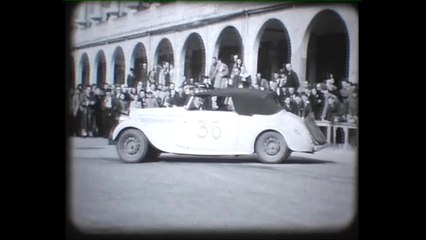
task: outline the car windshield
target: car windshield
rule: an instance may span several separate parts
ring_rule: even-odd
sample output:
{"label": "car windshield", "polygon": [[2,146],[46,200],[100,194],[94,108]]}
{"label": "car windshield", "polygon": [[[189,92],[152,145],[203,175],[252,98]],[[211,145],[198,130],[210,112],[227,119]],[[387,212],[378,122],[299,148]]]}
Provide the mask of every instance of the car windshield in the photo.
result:
{"label": "car windshield", "polygon": [[233,102],[232,97],[228,97],[214,96],[205,95],[203,96],[192,96],[189,100],[186,105],[186,109],[191,111],[198,110],[219,111],[235,111],[235,108]]}

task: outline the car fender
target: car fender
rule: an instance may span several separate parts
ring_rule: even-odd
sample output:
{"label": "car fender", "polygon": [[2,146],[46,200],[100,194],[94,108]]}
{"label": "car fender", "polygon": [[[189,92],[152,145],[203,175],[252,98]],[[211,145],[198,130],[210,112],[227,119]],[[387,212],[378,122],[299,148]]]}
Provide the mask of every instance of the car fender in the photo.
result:
{"label": "car fender", "polygon": [[112,137],[113,141],[117,141],[120,134],[126,129],[132,128],[137,129],[144,133],[144,134],[152,145],[156,148],[162,151],[168,151],[167,147],[166,147],[168,143],[167,142],[164,138],[165,137],[161,138],[155,135],[158,135],[158,129],[154,129],[154,127],[158,127],[158,125],[150,124],[145,123],[147,122],[142,122],[136,119],[130,119],[132,118],[121,121],[117,126],[116,126],[113,132]]}
{"label": "car fender", "polygon": [[143,129],[142,124],[141,124],[137,121],[131,119],[127,119],[122,121],[114,128],[112,136],[113,141],[117,141],[119,139],[117,139],[121,132],[125,129],[130,128],[134,128],[138,129],[143,132],[144,132]]}
{"label": "car fender", "polygon": [[281,129],[280,129],[289,147],[292,151],[307,152],[314,152],[314,144],[311,135],[302,118],[294,114],[287,112],[280,112],[281,117],[279,118],[283,119],[283,123]]}
{"label": "car fender", "polygon": [[[250,144],[254,152],[255,143],[257,139],[263,132],[270,131],[275,131],[281,134],[284,138],[290,150],[297,152],[314,152],[314,145],[312,141],[311,136],[307,128],[303,122],[301,118],[293,114],[286,112],[280,112],[271,117],[267,119],[263,119],[258,123],[262,122],[267,123],[260,126],[257,124],[259,127],[254,131],[254,136]],[[281,124],[273,124],[277,122]]]}
{"label": "car fender", "polygon": [[[184,113],[184,108],[149,108],[147,109],[139,109],[130,112],[129,116],[121,116],[118,124],[115,128],[112,135],[112,138],[115,142],[122,131],[128,128],[133,128],[138,129],[143,132],[151,144],[158,149],[165,152],[173,152],[176,139],[175,132],[176,123],[179,122]],[[165,137],[164,133],[168,133],[169,137]]]}

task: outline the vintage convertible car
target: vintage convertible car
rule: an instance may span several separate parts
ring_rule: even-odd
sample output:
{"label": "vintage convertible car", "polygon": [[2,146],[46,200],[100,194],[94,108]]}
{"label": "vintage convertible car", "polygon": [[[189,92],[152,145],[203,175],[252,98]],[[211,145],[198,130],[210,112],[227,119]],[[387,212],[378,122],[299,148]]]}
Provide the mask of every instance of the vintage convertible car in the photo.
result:
{"label": "vintage convertible car", "polygon": [[271,91],[263,91],[251,89],[216,89],[193,94],[184,107],[139,109],[132,111],[128,116],[121,120],[114,130],[112,137],[121,160],[125,162],[138,162],[156,158],[162,153],[217,156],[222,155],[247,155],[256,154],[262,163],[280,163],[289,157],[292,152],[303,152],[312,153],[316,150],[314,142],[318,143],[311,131],[312,127],[308,128],[303,119],[284,110],[275,93]]}

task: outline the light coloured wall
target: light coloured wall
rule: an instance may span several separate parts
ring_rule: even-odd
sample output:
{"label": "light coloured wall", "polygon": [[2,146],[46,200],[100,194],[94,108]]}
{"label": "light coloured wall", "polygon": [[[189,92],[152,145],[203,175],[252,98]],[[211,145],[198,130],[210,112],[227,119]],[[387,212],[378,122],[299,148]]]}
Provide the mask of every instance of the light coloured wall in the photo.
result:
{"label": "light coloured wall", "polygon": [[[255,9],[261,7],[275,5],[272,3],[259,3],[254,2],[230,3],[210,2],[206,3],[198,2],[184,2],[178,1],[173,3],[163,4],[155,3],[148,9],[137,12],[130,9],[127,15],[119,18],[112,16],[108,22],[98,23],[92,20],[92,27],[84,28],[78,27],[73,34],[73,42],[75,46],[87,44],[92,42],[106,40],[112,37],[124,36],[128,34],[139,33],[146,31],[188,22],[192,22],[209,17],[214,17],[236,12],[246,9]],[[80,7],[74,11],[84,11],[84,8]],[[85,14],[81,13],[80,16]]]}
{"label": "light coloured wall", "polygon": [[[319,4],[315,5],[299,6],[293,8],[241,17],[192,29],[157,35],[149,36],[75,50],[72,53],[75,63],[76,84],[81,83],[81,56],[85,53],[89,55],[90,71],[90,83],[94,83],[96,78],[95,57],[100,50],[104,51],[107,65],[106,78],[108,83],[113,83],[113,54],[118,45],[123,49],[125,60],[125,77],[129,73],[132,54],[134,49],[139,42],[145,46],[148,62],[148,68],[151,70],[158,44],[163,38],[168,38],[172,44],[176,74],[177,78],[183,76],[184,44],[189,35],[194,32],[198,33],[201,37],[205,47],[205,71],[208,72],[212,57],[217,55],[218,50],[216,44],[221,31],[228,26],[232,26],[237,29],[242,39],[244,55],[243,61],[253,76],[257,71],[258,44],[260,36],[259,31],[265,22],[271,19],[277,19],[283,23],[289,35],[291,47],[291,62],[301,81],[305,81],[307,50],[307,46],[310,32],[308,27],[314,17],[320,12],[327,9],[332,10],[341,16],[347,28],[349,37],[349,81],[358,83],[358,13],[352,6],[344,4]],[[177,2],[150,9],[148,15],[142,12],[132,13],[124,17],[84,29],[75,30],[73,39],[74,47],[97,41],[105,40],[125,34],[142,32],[156,24],[156,26],[169,26],[183,22],[195,21],[199,18],[218,14],[228,13],[267,4],[251,3],[202,4]],[[186,14],[172,14],[175,10]]]}

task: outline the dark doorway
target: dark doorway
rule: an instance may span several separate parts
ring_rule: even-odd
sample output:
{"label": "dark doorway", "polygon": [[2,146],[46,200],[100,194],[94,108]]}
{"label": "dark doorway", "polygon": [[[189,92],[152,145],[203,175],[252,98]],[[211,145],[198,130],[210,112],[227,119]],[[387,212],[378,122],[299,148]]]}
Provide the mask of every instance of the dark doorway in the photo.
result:
{"label": "dark doorway", "polygon": [[219,36],[218,40],[216,45],[218,49],[218,58],[229,67],[230,72],[233,65],[233,56],[238,55],[244,65],[246,65],[244,62],[243,50],[242,41],[241,37],[236,28],[228,26],[224,29]]}
{"label": "dark doorway", "polygon": [[257,67],[257,72],[262,74],[262,77],[271,80],[274,72],[279,72],[280,69],[284,68],[284,64],[290,63],[291,57],[291,48],[288,33],[285,27],[282,22],[276,19],[271,19],[264,24],[259,32],[260,41],[259,45]]}
{"label": "dark doorway", "polygon": [[96,83],[98,87],[102,87],[106,82],[106,60],[103,51],[100,51],[97,55],[96,59],[95,61],[97,65]]}
{"label": "dark doorway", "polygon": [[162,39],[158,46],[156,50],[155,56],[157,60],[156,59],[156,63],[161,65],[162,66],[164,62],[168,62],[170,64],[174,65],[174,61],[173,50],[172,46],[169,40],[165,38],[166,39]]}
{"label": "dark doorway", "polygon": [[147,59],[146,52],[144,45],[142,43],[138,43],[135,48],[132,55],[133,66],[134,70],[135,80],[136,82],[140,82],[142,78],[142,69],[143,63],[147,63]]}
{"label": "dark doorway", "polygon": [[81,80],[82,78],[81,84],[84,86],[89,85],[90,79],[90,67],[88,57],[86,53],[84,53],[81,59],[81,63],[80,61],[81,67]]}
{"label": "dark doorway", "polygon": [[311,22],[308,28],[311,30],[309,40],[307,54],[307,61],[306,78],[309,83],[317,83],[322,82],[332,75],[337,84],[343,79],[347,79],[348,75],[349,57],[349,42],[347,30],[345,23],[336,12],[330,10],[326,10],[317,14]]}
{"label": "dark doorway", "polygon": [[199,34],[193,32],[187,39],[184,45],[185,55],[184,76],[188,78],[193,78],[197,81],[201,81],[201,78],[205,71],[205,50],[203,42]]}
{"label": "dark doorway", "polygon": [[115,51],[113,56],[114,68],[114,77],[113,81],[115,85],[119,84],[120,85],[125,83],[125,60],[123,51],[121,47],[117,47]]}

